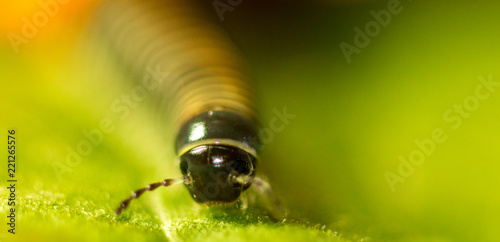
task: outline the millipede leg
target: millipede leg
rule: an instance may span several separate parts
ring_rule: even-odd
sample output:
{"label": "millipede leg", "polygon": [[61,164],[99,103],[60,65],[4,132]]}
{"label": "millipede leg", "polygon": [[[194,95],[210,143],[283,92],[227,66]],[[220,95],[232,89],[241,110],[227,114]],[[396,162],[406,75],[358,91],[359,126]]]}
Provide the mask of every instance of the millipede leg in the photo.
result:
{"label": "millipede leg", "polygon": [[284,208],[279,200],[272,190],[272,189],[268,181],[260,177],[256,176],[253,181],[251,188],[255,191],[258,197],[258,200],[264,201],[264,207],[274,219],[281,220],[287,217],[287,212],[285,208]]}

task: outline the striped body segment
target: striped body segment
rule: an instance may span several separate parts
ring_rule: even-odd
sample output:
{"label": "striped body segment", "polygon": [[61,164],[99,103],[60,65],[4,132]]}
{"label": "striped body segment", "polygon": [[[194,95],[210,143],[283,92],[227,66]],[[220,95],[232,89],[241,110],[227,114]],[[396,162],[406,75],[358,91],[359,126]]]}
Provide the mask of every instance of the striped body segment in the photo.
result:
{"label": "striped body segment", "polygon": [[234,203],[243,191],[249,188],[254,180],[258,157],[259,144],[257,132],[257,121],[254,102],[253,86],[244,62],[239,56],[236,48],[220,29],[210,23],[195,1],[185,0],[113,0],[104,4],[98,18],[100,34],[116,55],[119,62],[138,77],[147,70],[155,67],[168,74],[157,89],[156,98],[160,112],[177,133],[175,143],[182,179],[167,179],[162,182],[151,184],[145,188],[138,190],[128,199],[122,202],[116,213],[120,214],[132,200],[137,198],[145,192],[153,190],[160,186],[167,186],[179,183],[185,184],[196,202],[209,204]]}

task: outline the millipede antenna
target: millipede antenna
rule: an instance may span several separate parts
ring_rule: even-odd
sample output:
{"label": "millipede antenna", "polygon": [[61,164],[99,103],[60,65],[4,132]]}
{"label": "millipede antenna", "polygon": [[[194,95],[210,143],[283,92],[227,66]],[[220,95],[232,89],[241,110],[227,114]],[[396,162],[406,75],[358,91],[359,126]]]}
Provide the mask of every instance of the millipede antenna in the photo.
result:
{"label": "millipede antenna", "polygon": [[144,188],[137,190],[127,199],[121,202],[120,206],[119,206],[115,212],[117,216],[121,214],[123,210],[125,210],[133,199],[138,199],[144,192],[148,191],[152,191],[161,186],[165,186],[165,187],[176,184],[182,183],[186,181],[185,177],[184,179],[166,179],[161,182],[149,184]]}

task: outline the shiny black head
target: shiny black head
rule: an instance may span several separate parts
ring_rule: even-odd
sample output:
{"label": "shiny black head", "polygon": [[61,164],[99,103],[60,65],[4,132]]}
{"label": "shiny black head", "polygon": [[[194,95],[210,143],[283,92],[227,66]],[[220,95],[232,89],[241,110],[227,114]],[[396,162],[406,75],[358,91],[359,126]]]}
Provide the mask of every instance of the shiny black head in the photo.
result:
{"label": "shiny black head", "polygon": [[181,171],[187,182],[185,183],[191,194],[194,200],[200,203],[211,202],[232,202],[237,200],[241,192],[249,187],[251,180],[255,175],[256,158],[241,149],[230,146],[220,145],[201,145],[192,149],[180,156],[180,165]]}

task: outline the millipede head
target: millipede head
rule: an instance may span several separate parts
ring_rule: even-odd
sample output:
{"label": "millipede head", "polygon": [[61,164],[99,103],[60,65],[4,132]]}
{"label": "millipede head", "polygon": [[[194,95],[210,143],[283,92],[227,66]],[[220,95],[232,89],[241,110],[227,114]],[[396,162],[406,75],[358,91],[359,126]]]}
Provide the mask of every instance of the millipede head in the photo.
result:
{"label": "millipede head", "polygon": [[167,179],[161,182],[149,184],[144,188],[134,191],[129,198],[121,202],[120,206],[115,211],[116,215],[119,215],[128,207],[132,200],[137,199],[147,191],[152,191],[161,186],[171,186],[169,185],[184,183],[190,192],[195,201],[201,203],[211,202],[220,203],[228,203],[236,201],[239,197],[242,191],[246,190],[251,184],[255,175],[255,170],[256,158],[245,151],[241,149],[230,146],[220,145],[201,145],[190,150],[180,156],[180,167],[183,175],[182,179]]}
{"label": "millipede head", "polygon": [[249,187],[255,174],[254,170],[256,160],[253,156],[241,149],[230,146],[220,145],[200,145],[188,151],[180,156],[180,166],[182,174],[191,182],[184,182],[195,201],[200,203],[211,202],[233,202],[238,199],[242,191]]}

